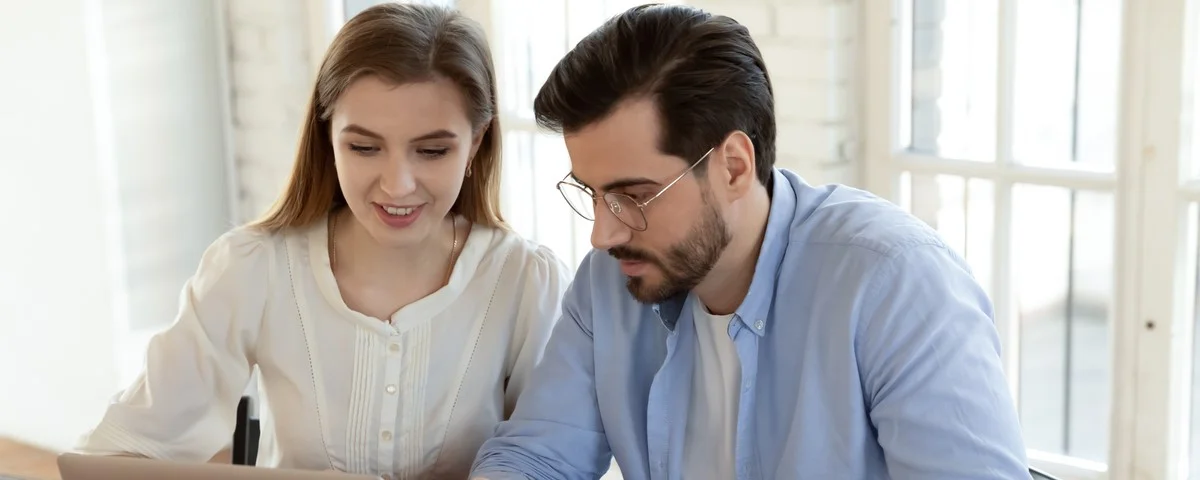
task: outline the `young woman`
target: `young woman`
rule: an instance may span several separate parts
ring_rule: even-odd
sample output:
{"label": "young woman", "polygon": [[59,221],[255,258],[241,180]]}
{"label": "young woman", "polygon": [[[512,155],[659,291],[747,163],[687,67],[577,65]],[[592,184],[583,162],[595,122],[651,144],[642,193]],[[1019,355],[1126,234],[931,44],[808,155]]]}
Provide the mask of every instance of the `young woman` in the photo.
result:
{"label": "young woman", "polygon": [[259,463],[264,466],[348,471],[392,476],[465,478],[479,446],[511,411],[549,335],[569,280],[566,266],[548,250],[523,240],[506,228],[498,209],[501,147],[494,70],[483,32],[475,23],[450,9],[390,3],[370,8],[348,22],[333,41],[317,77],[290,184],[266,218],[227,233],[212,244],[182,294],[176,323],[151,341],[144,373],[116,398],[97,427],[82,439],[78,451],[204,462],[229,444],[235,424],[235,408],[256,365],[263,408]]}

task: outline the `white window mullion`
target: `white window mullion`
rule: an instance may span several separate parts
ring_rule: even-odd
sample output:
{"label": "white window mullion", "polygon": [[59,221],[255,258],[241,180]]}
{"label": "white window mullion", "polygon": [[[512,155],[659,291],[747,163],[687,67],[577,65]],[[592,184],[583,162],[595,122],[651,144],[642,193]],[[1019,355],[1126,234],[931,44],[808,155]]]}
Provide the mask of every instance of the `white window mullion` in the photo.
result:
{"label": "white window mullion", "polygon": [[991,284],[992,296],[997,330],[1001,340],[1002,357],[1010,391],[1014,399],[1020,399],[1020,323],[1014,313],[1011,280],[1011,270],[1012,182],[998,178],[994,183],[994,188],[993,265]]}
{"label": "white window mullion", "polygon": [[901,170],[913,173],[936,174],[944,174],[968,177],[993,179],[1011,184],[1025,184],[1051,186],[1080,190],[1114,191],[1117,185],[1116,176],[1111,172],[1093,171],[1022,164],[964,161],[911,152],[904,152],[893,155],[893,164]]}
{"label": "white window mullion", "polygon": [[900,93],[905,88],[900,78],[908,76],[900,68],[908,63],[901,60],[912,49],[902,46],[909,42],[902,41],[905,24],[910,15],[904,15],[901,9],[911,7],[908,2],[886,1],[887,7],[861,8],[861,27],[862,47],[859,52],[862,63],[864,99],[860,104],[863,129],[863,167],[860,171],[860,181],[866,190],[899,204],[901,200],[897,173],[894,169],[893,154],[899,147],[897,126],[906,121],[900,118]]}
{"label": "white window mullion", "polygon": [[1116,269],[1112,353],[1112,410],[1110,414],[1111,434],[1109,449],[1109,474],[1111,479],[1134,478],[1135,469],[1146,462],[1139,461],[1136,454],[1138,421],[1142,418],[1137,412],[1138,356],[1138,337],[1140,324],[1141,243],[1141,191],[1142,110],[1141,105],[1146,88],[1145,57],[1141,54],[1147,47],[1144,9],[1127,0],[1124,5],[1120,99],[1121,114],[1118,121],[1118,157],[1117,168],[1119,180],[1116,226],[1115,265]]}
{"label": "white window mullion", "polygon": [[1000,170],[994,180],[994,204],[992,291],[994,313],[1001,342],[1005,371],[1013,398],[1020,399],[1020,323],[1015,312],[1011,285],[1012,215],[1012,181],[1002,174],[1012,167],[1013,70],[1015,63],[1016,0],[999,0],[996,96],[996,155],[993,164],[987,166]]}

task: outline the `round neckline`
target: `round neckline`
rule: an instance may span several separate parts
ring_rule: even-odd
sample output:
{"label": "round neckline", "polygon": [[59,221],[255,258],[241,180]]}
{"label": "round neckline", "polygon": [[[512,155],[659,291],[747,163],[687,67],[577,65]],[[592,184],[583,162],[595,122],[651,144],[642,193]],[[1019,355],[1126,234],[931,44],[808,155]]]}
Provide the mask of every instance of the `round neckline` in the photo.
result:
{"label": "round neckline", "polygon": [[447,283],[432,293],[403,306],[386,319],[375,318],[352,309],[344,301],[331,267],[328,246],[329,221],[327,216],[315,223],[308,233],[308,245],[310,264],[313,276],[327,303],[344,316],[382,333],[391,333],[405,330],[423,321],[427,321],[453,303],[470,283],[494,232],[490,228],[477,224],[471,224],[461,248],[455,260]]}

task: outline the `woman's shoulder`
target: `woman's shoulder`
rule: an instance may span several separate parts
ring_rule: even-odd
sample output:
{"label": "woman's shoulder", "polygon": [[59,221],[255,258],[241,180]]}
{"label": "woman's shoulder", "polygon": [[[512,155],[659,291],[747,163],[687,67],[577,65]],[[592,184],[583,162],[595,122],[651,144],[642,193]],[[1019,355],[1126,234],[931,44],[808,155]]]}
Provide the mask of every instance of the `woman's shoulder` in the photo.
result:
{"label": "woman's shoulder", "polygon": [[288,233],[284,232],[272,232],[250,225],[244,225],[231,228],[219,236],[208,245],[201,258],[195,280],[202,282],[212,282],[221,279],[250,278],[265,274],[270,270],[273,264],[277,246]]}
{"label": "woman's shoulder", "polygon": [[549,247],[526,237],[510,229],[477,225],[473,228],[481,229],[492,235],[493,239],[491,251],[491,255],[502,255],[508,258],[508,264],[518,266],[520,270],[541,277],[559,277],[568,275],[570,269],[560,256]]}
{"label": "woman's shoulder", "polygon": [[209,246],[205,256],[214,255],[224,257],[231,260],[252,257],[263,254],[272,249],[275,243],[287,234],[280,232],[270,232],[252,225],[243,225],[231,228],[215,239]]}
{"label": "woman's shoulder", "polygon": [[219,237],[210,245],[210,249],[216,248],[225,250],[232,254],[246,256],[264,253],[276,249],[290,239],[304,239],[315,229],[324,225],[314,221],[312,224],[275,230],[269,229],[252,223],[234,227],[228,230]]}

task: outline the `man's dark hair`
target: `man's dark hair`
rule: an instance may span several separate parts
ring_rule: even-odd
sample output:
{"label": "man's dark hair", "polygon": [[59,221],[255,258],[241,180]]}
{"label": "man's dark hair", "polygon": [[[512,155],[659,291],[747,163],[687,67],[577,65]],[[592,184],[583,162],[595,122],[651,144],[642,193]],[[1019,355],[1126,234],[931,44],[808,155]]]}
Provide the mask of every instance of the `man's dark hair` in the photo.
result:
{"label": "man's dark hair", "polygon": [[758,180],[769,187],[775,158],[776,129],[772,86],[760,52],[746,28],[732,19],[683,5],[642,5],[615,16],[579,42],[555,67],[534,100],[534,113],[539,126],[568,135],[605,118],[623,101],[640,98],[653,99],[662,123],[658,149],[665,154],[681,157],[690,163],[721,142],[729,134],[738,129],[748,135],[754,143]]}

